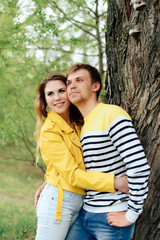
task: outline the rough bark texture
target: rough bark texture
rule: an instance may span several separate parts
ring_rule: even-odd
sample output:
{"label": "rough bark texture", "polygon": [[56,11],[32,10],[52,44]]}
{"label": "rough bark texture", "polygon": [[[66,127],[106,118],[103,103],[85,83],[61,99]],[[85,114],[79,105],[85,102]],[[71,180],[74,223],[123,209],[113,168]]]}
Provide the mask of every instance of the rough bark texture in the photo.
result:
{"label": "rough bark texture", "polygon": [[[160,45],[160,0],[146,0],[147,5],[144,10],[139,12],[134,10],[130,4],[130,0],[108,0],[108,7],[107,28],[106,37],[107,71],[106,80],[107,102],[122,106],[130,115],[143,146],[149,163],[151,167],[151,170],[149,186],[149,194],[144,206],[144,210],[137,222],[134,236],[134,240],[160,240],[160,153],[159,149],[160,143],[159,133],[160,125]],[[137,24],[141,31],[138,37],[129,36],[129,29],[133,28]]]}

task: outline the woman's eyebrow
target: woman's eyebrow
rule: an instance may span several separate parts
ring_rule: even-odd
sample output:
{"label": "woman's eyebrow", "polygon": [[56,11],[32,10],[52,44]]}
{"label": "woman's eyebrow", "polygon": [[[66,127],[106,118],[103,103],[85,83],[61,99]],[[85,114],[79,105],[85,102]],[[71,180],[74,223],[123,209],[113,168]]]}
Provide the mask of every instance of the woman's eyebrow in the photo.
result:
{"label": "woman's eyebrow", "polygon": [[45,93],[52,93],[54,91],[51,90],[49,90]]}
{"label": "woman's eyebrow", "polygon": [[60,88],[56,90],[49,90],[45,93],[51,93],[55,91],[63,90],[64,89],[65,91],[66,87],[61,87],[63,88]]}

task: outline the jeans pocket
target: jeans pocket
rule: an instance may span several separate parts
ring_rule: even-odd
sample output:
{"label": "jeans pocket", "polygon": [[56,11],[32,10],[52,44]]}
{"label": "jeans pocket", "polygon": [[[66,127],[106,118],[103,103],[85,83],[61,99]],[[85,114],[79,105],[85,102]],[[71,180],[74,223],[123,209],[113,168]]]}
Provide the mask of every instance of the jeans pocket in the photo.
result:
{"label": "jeans pocket", "polygon": [[57,200],[58,192],[58,188],[49,184],[46,184],[46,185],[42,192],[44,196],[45,195],[48,199],[54,200]]}
{"label": "jeans pocket", "polygon": [[71,191],[63,190],[63,198],[66,202],[67,201],[71,200],[75,198],[75,193],[69,192]]}
{"label": "jeans pocket", "polygon": [[105,218],[106,224],[110,226],[109,222],[108,221],[108,212],[105,213]]}
{"label": "jeans pocket", "polygon": [[57,205],[57,188],[51,185],[47,184],[43,190],[38,201],[37,208],[37,216],[45,216],[49,212],[54,210],[56,205]]}

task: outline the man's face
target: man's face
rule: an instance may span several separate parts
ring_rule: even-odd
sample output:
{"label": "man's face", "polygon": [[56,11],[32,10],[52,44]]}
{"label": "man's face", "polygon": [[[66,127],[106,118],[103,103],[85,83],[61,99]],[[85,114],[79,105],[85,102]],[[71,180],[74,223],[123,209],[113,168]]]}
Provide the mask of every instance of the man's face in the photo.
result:
{"label": "man's face", "polygon": [[78,103],[83,103],[87,102],[87,101],[90,97],[93,91],[92,90],[94,85],[91,80],[90,73],[85,69],[81,69],[74,72],[69,75],[68,74],[67,83],[67,91],[69,100],[75,105],[80,104]]}

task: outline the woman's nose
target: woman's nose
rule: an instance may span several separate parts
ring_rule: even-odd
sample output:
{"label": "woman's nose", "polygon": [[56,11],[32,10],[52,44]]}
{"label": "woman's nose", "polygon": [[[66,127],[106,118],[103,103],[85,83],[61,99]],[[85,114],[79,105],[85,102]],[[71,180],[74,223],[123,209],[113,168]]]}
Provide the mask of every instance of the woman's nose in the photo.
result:
{"label": "woman's nose", "polygon": [[56,93],[55,95],[55,99],[56,101],[60,99],[60,97],[59,93]]}

